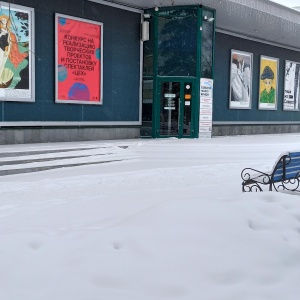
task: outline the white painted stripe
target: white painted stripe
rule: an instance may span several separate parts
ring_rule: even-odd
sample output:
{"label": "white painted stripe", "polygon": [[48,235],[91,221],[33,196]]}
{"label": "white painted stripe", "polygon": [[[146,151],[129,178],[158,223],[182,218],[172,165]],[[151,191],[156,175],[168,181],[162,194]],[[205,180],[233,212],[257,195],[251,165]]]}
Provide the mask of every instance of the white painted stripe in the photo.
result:
{"label": "white painted stripe", "polygon": [[271,42],[257,38],[251,37],[244,35],[236,33],[221,29],[217,28],[216,27],[216,32],[222,33],[224,34],[233,36],[237,37],[251,41],[257,42],[273,46],[279,47],[285,49],[291,50],[299,52],[300,50],[300,48],[298,48],[286,46],[285,45],[272,42]]}
{"label": "white painted stripe", "polygon": [[124,5],[114,2],[102,0],[89,0],[87,1],[98,3],[104,5],[113,7],[118,8],[120,9],[129,11],[143,14],[143,10],[133,7]]}

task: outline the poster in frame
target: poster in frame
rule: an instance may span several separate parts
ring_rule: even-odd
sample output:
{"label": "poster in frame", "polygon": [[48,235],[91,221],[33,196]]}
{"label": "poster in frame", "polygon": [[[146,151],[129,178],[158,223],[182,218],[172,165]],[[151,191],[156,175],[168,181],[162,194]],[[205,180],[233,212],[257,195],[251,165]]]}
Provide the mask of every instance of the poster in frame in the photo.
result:
{"label": "poster in frame", "polygon": [[85,104],[100,105],[103,103],[103,65],[102,61],[103,55],[103,23],[97,22],[56,13],[55,15],[56,37],[56,57],[55,64],[56,92],[55,103]]}
{"label": "poster in frame", "polygon": [[284,88],[283,110],[290,111],[299,111],[300,95],[299,88],[300,90],[300,63],[292,61],[286,60],[285,65],[285,74],[284,81],[285,79]]}
{"label": "poster in frame", "polygon": [[231,49],[230,71],[230,84],[229,107],[231,109],[251,109],[252,99],[252,79],[253,67],[252,69],[253,61],[253,54],[247,52]]}
{"label": "poster in frame", "polygon": [[35,89],[34,66],[35,57],[34,56],[34,9],[32,8],[8,3],[4,2],[0,2],[1,9],[0,16],[0,101],[35,102]]}
{"label": "poster in frame", "polygon": [[259,92],[258,109],[263,110],[277,110],[278,90],[278,75],[279,59],[277,58],[260,55],[260,62],[259,85]]}

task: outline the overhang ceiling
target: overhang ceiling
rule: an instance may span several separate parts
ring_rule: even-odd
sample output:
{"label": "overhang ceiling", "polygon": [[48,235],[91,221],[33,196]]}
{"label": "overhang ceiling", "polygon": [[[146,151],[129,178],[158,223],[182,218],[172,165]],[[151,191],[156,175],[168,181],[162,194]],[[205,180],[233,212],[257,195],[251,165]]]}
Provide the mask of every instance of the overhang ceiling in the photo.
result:
{"label": "overhang ceiling", "polygon": [[[119,0],[117,1],[103,0],[100,2],[107,2],[119,4],[141,9],[156,7],[186,5],[204,5],[216,9],[216,26],[218,30],[222,30],[256,39],[264,40],[268,42],[279,44],[288,47],[300,50],[300,12],[283,6],[268,0],[180,0]],[[98,0],[91,0],[96,2]]]}

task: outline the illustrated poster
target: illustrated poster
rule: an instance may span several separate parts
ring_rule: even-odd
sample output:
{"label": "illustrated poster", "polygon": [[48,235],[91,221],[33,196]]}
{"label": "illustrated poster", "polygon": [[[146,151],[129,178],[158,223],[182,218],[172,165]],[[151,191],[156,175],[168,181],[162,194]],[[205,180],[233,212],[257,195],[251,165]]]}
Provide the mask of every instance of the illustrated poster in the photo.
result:
{"label": "illustrated poster", "polygon": [[33,78],[32,74],[33,70],[32,63],[33,46],[32,39],[32,29],[33,9],[15,5],[7,6],[1,3],[0,22],[0,100],[15,101],[34,101],[33,82]]}
{"label": "illustrated poster", "polygon": [[57,14],[56,16],[57,36],[57,46],[56,53],[57,57],[56,74],[57,93],[56,102],[65,103],[92,104],[102,104],[102,27],[102,23],[94,22],[90,21]]}
{"label": "illustrated poster", "polygon": [[260,61],[260,73],[259,104],[259,109],[270,110],[277,110],[277,100],[278,78],[278,59],[276,58],[261,56]]}

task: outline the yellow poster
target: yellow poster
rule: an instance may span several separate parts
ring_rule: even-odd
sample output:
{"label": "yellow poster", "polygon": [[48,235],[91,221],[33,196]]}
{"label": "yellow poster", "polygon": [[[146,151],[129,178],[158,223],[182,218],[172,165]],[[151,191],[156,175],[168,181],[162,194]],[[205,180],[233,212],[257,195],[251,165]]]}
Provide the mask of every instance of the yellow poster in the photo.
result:
{"label": "yellow poster", "polygon": [[261,56],[260,64],[260,68],[259,103],[259,109],[275,110],[277,107],[277,99],[278,77],[278,59],[276,58]]}

